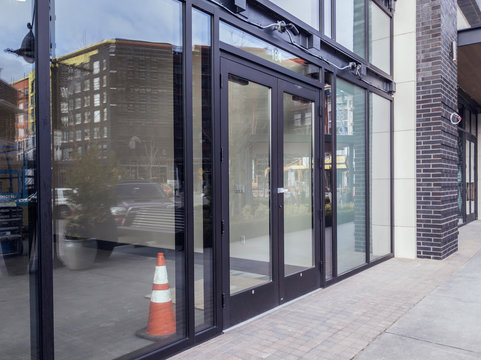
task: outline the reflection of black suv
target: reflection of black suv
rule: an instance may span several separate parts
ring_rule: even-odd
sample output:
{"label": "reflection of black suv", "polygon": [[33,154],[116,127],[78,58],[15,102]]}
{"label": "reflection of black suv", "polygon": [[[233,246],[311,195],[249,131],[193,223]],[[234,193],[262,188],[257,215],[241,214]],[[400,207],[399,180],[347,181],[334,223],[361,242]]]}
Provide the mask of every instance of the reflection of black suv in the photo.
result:
{"label": "reflection of black suv", "polygon": [[174,206],[174,198],[169,198],[159,184],[151,182],[146,182],[137,181],[118,184],[114,188],[119,201],[117,205],[111,208],[111,211],[114,216],[119,227],[119,230],[123,232],[140,231],[172,233],[181,226],[183,229],[183,210],[178,207]]}

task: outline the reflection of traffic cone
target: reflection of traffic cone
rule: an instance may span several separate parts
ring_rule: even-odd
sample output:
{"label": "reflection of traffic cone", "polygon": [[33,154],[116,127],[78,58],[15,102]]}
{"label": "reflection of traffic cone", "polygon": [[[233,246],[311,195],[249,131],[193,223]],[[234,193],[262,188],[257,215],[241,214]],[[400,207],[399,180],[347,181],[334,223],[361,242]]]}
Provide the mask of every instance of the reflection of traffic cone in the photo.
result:
{"label": "reflection of traffic cone", "polygon": [[174,312],[168,280],[166,267],[163,253],[158,253],[153,283],[148,322],[147,329],[137,332],[137,335],[149,338],[161,336],[171,335],[176,332],[176,326]]}

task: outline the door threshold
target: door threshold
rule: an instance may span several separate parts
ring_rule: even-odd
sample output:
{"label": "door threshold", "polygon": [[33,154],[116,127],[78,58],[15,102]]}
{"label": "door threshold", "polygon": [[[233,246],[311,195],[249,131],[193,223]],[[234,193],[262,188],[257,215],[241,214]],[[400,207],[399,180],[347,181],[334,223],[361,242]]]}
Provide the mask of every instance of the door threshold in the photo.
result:
{"label": "door threshold", "polygon": [[320,288],[319,288],[317,289],[312,291],[308,293],[291,300],[287,302],[277,306],[260,314],[253,317],[235,325],[227,329],[223,329],[223,333],[227,333],[251,322],[258,319],[270,314],[271,313],[291,304],[296,302],[304,298],[320,291],[324,289]]}

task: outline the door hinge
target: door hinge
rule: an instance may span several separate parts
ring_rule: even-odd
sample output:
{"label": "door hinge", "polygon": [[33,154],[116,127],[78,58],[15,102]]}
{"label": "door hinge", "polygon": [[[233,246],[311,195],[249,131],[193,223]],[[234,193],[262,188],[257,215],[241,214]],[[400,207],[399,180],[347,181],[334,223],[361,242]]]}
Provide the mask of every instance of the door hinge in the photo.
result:
{"label": "door hinge", "polygon": [[221,72],[220,77],[220,88],[223,88],[223,77]]}
{"label": "door hinge", "polygon": [[223,162],[224,158],[224,154],[223,147],[221,147],[220,150],[220,161]]}
{"label": "door hinge", "polygon": [[221,220],[221,235],[224,235],[224,220]]}
{"label": "door hinge", "polygon": [[225,303],[226,295],[227,294],[223,293],[222,292],[221,301],[222,308],[225,308]]}

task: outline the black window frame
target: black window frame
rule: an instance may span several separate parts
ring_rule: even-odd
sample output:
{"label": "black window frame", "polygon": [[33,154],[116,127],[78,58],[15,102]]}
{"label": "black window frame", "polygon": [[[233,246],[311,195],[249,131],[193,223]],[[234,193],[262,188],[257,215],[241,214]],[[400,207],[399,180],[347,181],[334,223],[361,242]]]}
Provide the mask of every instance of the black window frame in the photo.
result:
{"label": "black window frame", "polygon": [[[36,211],[38,215],[36,224],[37,246],[37,272],[31,276],[34,281],[31,290],[32,308],[31,316],[32,330],[32,358],[49,360],[54,358],[53,258],[52,205],[51,143],[50,106],[50,31],[51,5],[49,0],[35,0],[35,13],[36,60],[35,64],[36,80],[35,98],[36,120],[36,181],[38,192]],[[215,102],[220,96],[219,78],[221,45],[219,39],[219,21],[223,20],[237,26],[242,25],[243,30],[267,41],[265,33],[253,27],[245,25],[242,21],[211,3],[200,0],[179,0],[183,5],[183,25],[184,67],[184,141],[186,221],[189,225],[186,229],[185,250],[186,279],[193,282],[194,267],[193,256],[193,210],[191,196],[193,192],[192,156],[192,89],[188,85],[192,80],[192,53],[187,50],[192,48],[192,6],[212,16],[212,75],[213,149],[220,149],[220,105]],[[171,355],[220,334],[222,330],[222,277],[221,264],[222,250],[220,242],[221,234],[221,216],[220,207],[215,205],[213,214],[214,234],[214,326],[196,334],[194,319],[194,291],[193,284],[188,286],[184,296],[188,307],[187,322],[187,337],[176,342],[146,354],[140,350],[122,357],[128,360],[137,356],[146,360]],[[333,272],[333,278],[328,281],[322,280],[321,287],[330,285],[393,257],[393,131],[393,98],[383,90],[358,78],[352,74],[341,74],[340,70],[302,51],[288,42],[279,41],[277,46],[317,65],[321,68],[321,81],[317,82],[322,91],[324,84],[324,74],[327,70],[333,74],[333,112],[332,127],[336,125],[335,98],[336,80],[337,76],[366,90],[366,122],[369,122],[369,93],[373,92],[391,101],[391,254],[373,261],[340,276]],[[352,59],[366,65],[374,74],[371,78],[378,74],[386,81],[392,81],[392,75],[384,74],[348,49],[344,48],[323,34],[323,1],[320,0],[320,29],[315,29],[297,19],[280,8],[276,16],[293,22],[305,32],[318,37],[321,43],[337,51],[341,60]],[[219,167],[214,165],[213,174],[214,204],[219,204],[220,195]],[[257,63],[284,74],[296,78],[289,70],[257,60]],[[321,133],[321,169],[324,165],[324,134]],[[219,164],[222,155],[214,150],[213,157],[214,164]],[[269,0],[256,0],[262,6],[274,6]],[[366,146],[369,151],[369,126],[366,126]],[[369,257],[369,237],[367,232],[366,237],[366,253]],[[385,9],[391,17],[391,53],[392,51],[392,11]],[[321,195],[321,213],[324,214],[324,199]],[[369,189],[367,186],[366,197],[366,207],[369,202]],[[335,19],[332,17],[333,35],[335,35]],[[324,249],[324,237],[321,235],[321,249]],[[333,227],[336,223],[335,214],[333,210]],[[335,161],[331,162],[335,175]],[[333,201],[335,205],[335,192],[333,188]],[[325,231],[323,219],[321,233]],[[332,143],[335,150],[335,135]],[[333,12],[336,5],[333,0]],[[367,150],[366,159],[370,156]],[[365,220],[369,221],[368,213]],[[393,60],[391,55],[391,70]],[[372,0],[379,4],[379,0]],[[323,185],[321,176],[321,190]]]}

